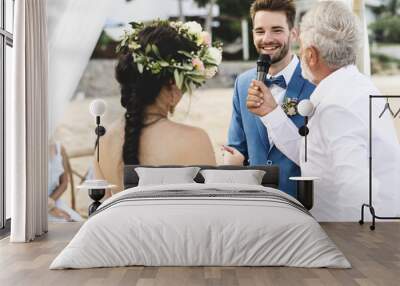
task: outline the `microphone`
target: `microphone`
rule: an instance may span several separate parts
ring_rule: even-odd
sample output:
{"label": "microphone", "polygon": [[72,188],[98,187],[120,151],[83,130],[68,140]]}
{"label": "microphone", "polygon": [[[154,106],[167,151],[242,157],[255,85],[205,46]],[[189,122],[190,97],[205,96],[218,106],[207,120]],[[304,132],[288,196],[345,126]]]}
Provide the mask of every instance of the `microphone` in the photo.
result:
{"label": "microphone", "polygon": [[300,101],[297,107],[298,113],[304,117],[305,119],[305,124],[299,128],[299,133],[301,136],[305,136],[308,135],[309,131],[309,130],[307,127],[308,121],[308,117],[309,117],[313,114],[314,110],[314,106],[312,102],[309,100],[308,99]]}
{"label": "microphone", "polygon": [[307,117],[311,116],[314,112],[314,106],[311,100],[305,99],[306,100],[302,100],[299,102],[297,107],[298,111],[299,114],[305,117]]}
{"label": "microphone", "polygon": [[271,58],[269,55],[265,54],[260,54],[258,59],[257,62],[257,80],[263,82],[264,82],[267,74],[271,65]]}
{"label": "microphone", "polygon": [[99,163],[99,142],[100,136],[102,136],[106,133],[106,129],[102,126],[100,124],[100,117],[105,114],[106,108],[106,103],[104,100],[100,99],[96,99],[91,102],[89,107],[89,111],[93,117],[94,116],[96,119],[96,124],[97,126],[95,130],[95,134],[97,135],[96,143],[95,144],[95,148],[98,147],[97,150],[97,160]]}
{"label": "microphone", "polygon": [[312,116],[313,112],[314,114],[314,109],[315,109],[313,104],[310,100],[306,99],[301,101],[300,101],[297,106],[298,113],[304,117],[304,125],[299,128],[299,133],[300,135],[305,137],[305,162],[307,162],[307,135],[309,134],[309,130],[307,126],[308,122],[308,117]]}

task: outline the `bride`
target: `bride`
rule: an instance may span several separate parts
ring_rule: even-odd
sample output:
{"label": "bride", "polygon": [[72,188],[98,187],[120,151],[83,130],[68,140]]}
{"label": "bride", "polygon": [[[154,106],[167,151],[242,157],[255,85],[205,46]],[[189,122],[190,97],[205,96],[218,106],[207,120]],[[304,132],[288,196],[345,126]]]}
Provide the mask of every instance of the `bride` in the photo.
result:
{"label": "bride", "polygon": [[199,128],[178,123],[171,121],[168,117],[173,111],[185,92],[191,93],[192,88],[199,86],[214,75],[221,60],[220,48],[211,47],[208,34],[203,32],[200,25],[194,22],[183,23],[179,22],[156,21],[148,26],[132,23],[133,30],[126,34],[119,47],[120,56],[116,70],[116,79],[120,83],[121,93],[121,104],[126,110],[124,116],[112,124],[100,141],[100,163],[94,162],[95,176],[118,186],[118,191],[123,190],[123,168],[125,164],[156,165],[215,165],[216,161],[211,142],[206,132]]}

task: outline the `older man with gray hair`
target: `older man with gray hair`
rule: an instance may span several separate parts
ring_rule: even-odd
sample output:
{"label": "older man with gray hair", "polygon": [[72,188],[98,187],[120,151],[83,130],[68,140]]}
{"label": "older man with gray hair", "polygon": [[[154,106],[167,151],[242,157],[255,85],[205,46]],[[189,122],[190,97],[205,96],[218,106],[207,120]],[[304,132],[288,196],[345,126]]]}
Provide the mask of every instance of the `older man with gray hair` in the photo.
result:
{"label": "older man with gray hair", "polygon": [[[356,18],[344,3],[335,1],[327,1],[319,3],[304,16],[300,28],[300,51],[303,76],[317,86],[310,99],[314,106],[314,112],[309,121],[308,150],[307,162],[304,157],[304,141],[291,121],[286,119],[283,111],[274,103],[269,91],[262,82],[255,82],[247,98],[247,107],[252,113],[267,119],[263,121],[278,149],[288,157],[300,165],[302,176],[315,176],[320,178],[315,183],[315,201],[312,213],[319,221],[340,221],[359,220],[361,203],[368,202],[369,178],[369,95],[376,95],[380,93],[369,78],[358,71],[355,65],[360,33]],[[380,115],[385,106],[385,100],[374,99],[372,111],[373,127],[372,141],[374,164],[372,171],[374,202],[377,213],[381,216],[393,216],[399,214],[400,191],[398,178],[400,174],[400,149],[390,112]],[[276,107],[271,111],[272,106]]]}

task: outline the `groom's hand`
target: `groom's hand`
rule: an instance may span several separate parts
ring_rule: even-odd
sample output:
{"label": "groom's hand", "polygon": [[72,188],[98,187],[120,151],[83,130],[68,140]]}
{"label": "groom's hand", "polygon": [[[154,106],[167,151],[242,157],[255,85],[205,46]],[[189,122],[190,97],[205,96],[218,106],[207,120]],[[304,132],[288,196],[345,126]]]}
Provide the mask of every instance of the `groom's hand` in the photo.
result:
{"label": "groom's hand", "polygon": [[278,106],[270,91],[261,81],[253,80],[248,90],[247,102],[246,103],[248,110],[254,114],[262,117],[268,114],[274,110]]}
{"label": "groom's hand", "polygon": [[245,158],[243,154],[241,152],[234,148],[229,146],[223,145],[221,147],[221,151],[223,152],[222,157],[223,155],[223,164],[226,165],[234,165],[243,166],[243,165]]}

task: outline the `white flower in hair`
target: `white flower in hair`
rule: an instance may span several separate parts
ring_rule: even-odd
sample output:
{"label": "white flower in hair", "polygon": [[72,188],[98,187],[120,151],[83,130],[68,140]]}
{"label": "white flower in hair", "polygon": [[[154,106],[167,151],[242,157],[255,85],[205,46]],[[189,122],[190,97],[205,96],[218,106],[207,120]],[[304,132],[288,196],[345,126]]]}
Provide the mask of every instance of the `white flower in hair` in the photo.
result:
{"label": "white flower in hair", "polygon": [[218,70],[219,69],[215,66],[211,66],[213,67],[210,67],[206,69],[205,68],[204,74],[206,78],[206,79],[210,79],[214,77],[216,74]]}
{"label": "white flower in hair", "polygon": [[194,21],[190,21],[183,24],[183,27],[187,29],[188,29],[189,33],[198,36],[200,36],[203,30],[201,25],[198,23]]}
{"label": "white flower in hair", "polygon": [[219,65],[221,63],[222,59],[222,54],[220,50],[220,49],[213,47],[209,47],[207,51],[208,54],[215,63],[217,65]]}

